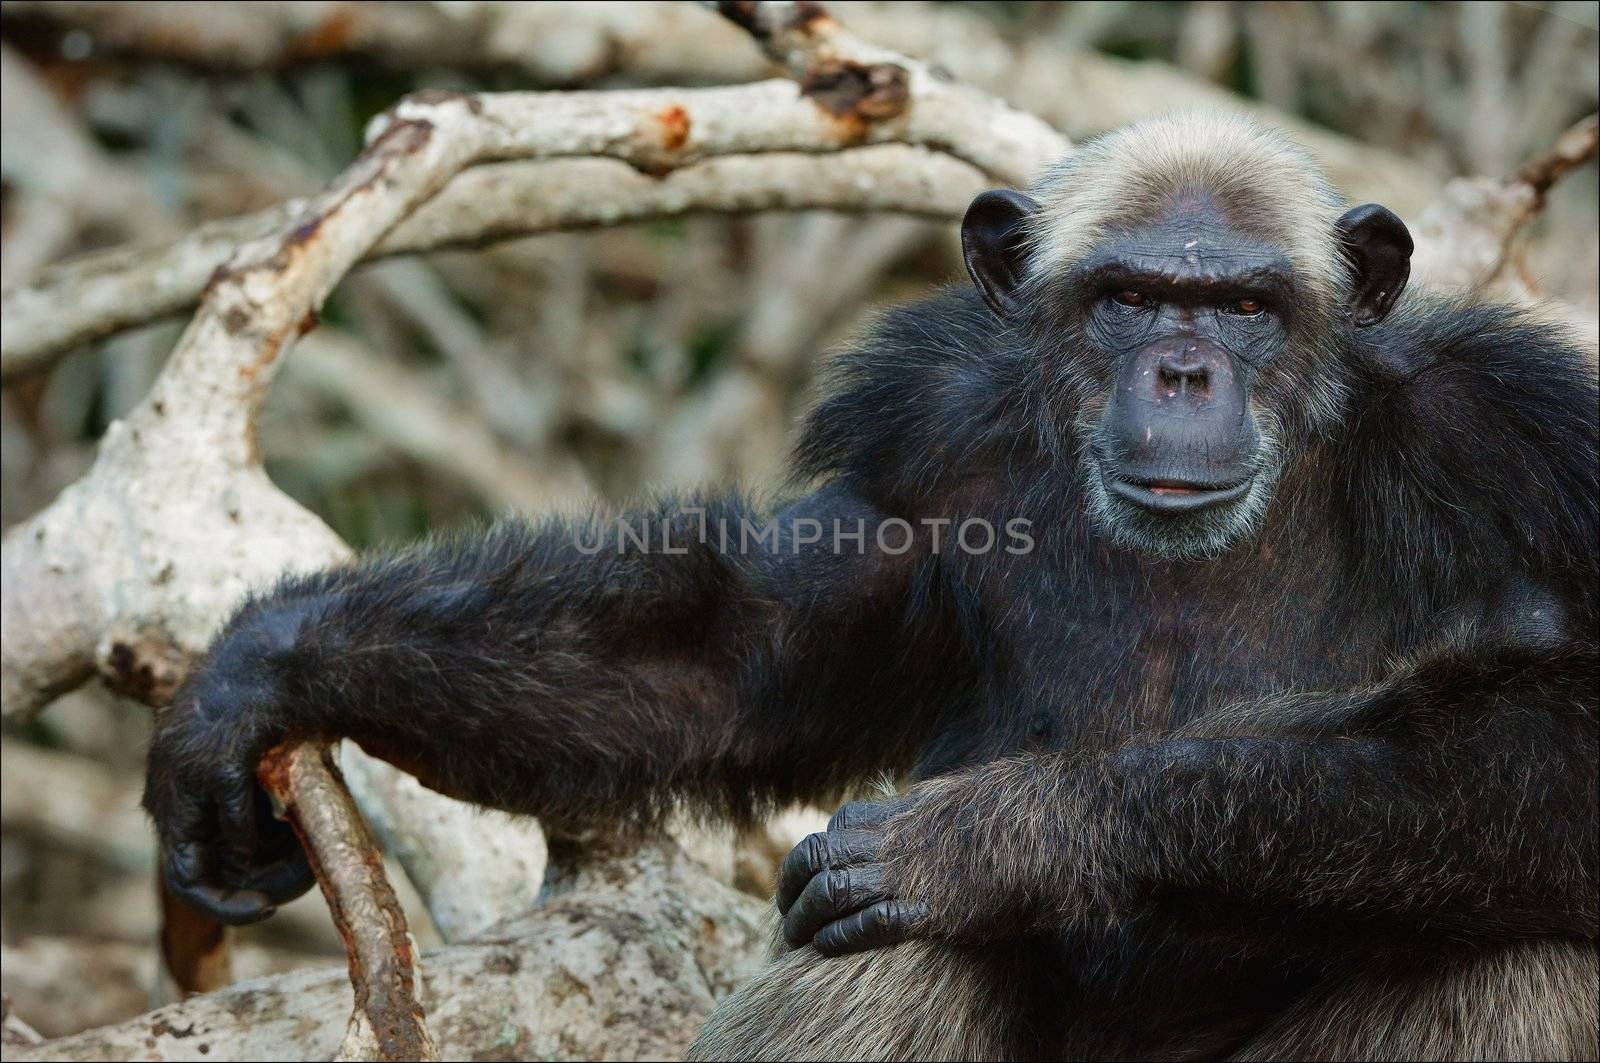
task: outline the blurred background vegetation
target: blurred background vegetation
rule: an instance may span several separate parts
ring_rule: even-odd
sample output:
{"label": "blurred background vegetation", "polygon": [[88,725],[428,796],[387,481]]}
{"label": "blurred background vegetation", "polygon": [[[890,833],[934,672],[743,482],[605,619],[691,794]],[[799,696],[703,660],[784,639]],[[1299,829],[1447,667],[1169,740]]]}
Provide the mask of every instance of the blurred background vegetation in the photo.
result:
{"label": "blurred background vegetation", "polygon": [[[762,488],[779,484],[785,438],[828,351],[885,303],[912,298],[962,275],[952,226],[905,218],[797,215],[679,221],[542,237],[377,263],[351,275],[285,366],[260,427],[272,477],[356,547],[395,543],[494,515],[738,479]],[[590,22],[657,18],[661,5],[390,4],[368,19],[475,21],[472,39],[397,32],[387,45],[353,38],[274,52],[270,30],[283,4],[139,5],[170,20],[136,33],[91,5],[8,3],[0,4],[3,57],[3,286],[14,289],[71,255],[132,241],[166,240],[205,220],[252,211],[319,188],[358,152],[367,120],[416,88],[566,88],[740,80],[763,76],[764,65],[738,33],[719,37],[690,9],[682,40],[618,44]],[[1082,137],[1151,112],[1234,96],[1351,143],[1344,173],[1369,158],[1409,176],[1394,205],[1409,218],[1452,175],[1504,175],[1598,105],[1597,3],[1242,3],[833,3],[828,6],[865,38],[925,57]],[[92,689],[74,694],[5,743],[2,932],[6,950],[28,949],[34,971],[47,950],[79,940],[127,944],[129,951],[96,953],[108,970],[145,954],[156,922],[147,835],[135,808],[148,711]],[[86,346],[3,390],[0,520],[8,527],[42,507],[87,467],[97,437],[144,393],[185,322],[171,319]],[[1524,270],[1534,288],[1592,320],[1597,310],[1596,176],[1590,166],[1560,184],[1536,229]],[[105,983],[93,1000],[57,998],[21,1010],[49,1034],[142,1011],[145,1001]],[[316,910],[254,932],[266,955],[340,952]],[[8,959],[6,992],[41,998],[39,985],[14,985]]]}

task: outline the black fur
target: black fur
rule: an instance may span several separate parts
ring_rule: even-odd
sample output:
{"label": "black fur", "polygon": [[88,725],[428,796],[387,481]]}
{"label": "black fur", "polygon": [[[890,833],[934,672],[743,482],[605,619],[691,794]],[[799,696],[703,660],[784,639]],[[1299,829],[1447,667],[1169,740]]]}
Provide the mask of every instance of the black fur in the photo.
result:
{"label": "black fur", "polygon": [[[1315,370],[1290,362],[1262,391],[1284,432],[1275,492],[1255,533],[1209,561],[1151,557],[1114,544],[1095,525],[1078,471],[1083,354],[1062,322],[998,323],[975,294],[952,294],[892,313],[838,368],[799,445],[798,474],[822,485],[781,513],[785,539],[743,554],[698,541],[699,518],[670,503],[654,510],[688,552],[577,549],[573,521],[509,525],[288,582],[242,609],[159,726],[147,794],[177,890],[237,919],[259,915],[283,898],[230,824],[248,817],[253,758],[283,736],[349,736],[451,795],[541,817],[557,831],[615,822],[647,827],[676,806],[742,819],[795,799],[823,800],[886,770],[931,780],[885,828],[885,866],[893,891],[928,907],[929,933],[966,947],[1025,937],[1048,960],[1055,1027],[1087,1054],[1224,1054],[1354,968],[1450,958],[1525,940],[1596,941],[1597,883],[1597,398],[1594,366],[1551,331],[1508,309],[1405,298],[1385,322],[1357,330],[1319,322]],[[927,519],[1031,520],[1032,552],[976,552],[933,548]],[[798,520],[866,522],[866,551],[794,544]],[[914,549],[891,556],[872,547],[872,528],[893,518],[919,525]],[[1293,408],[1313,370],[1339,416]],[[751,514],[743,501],[710,502],[711,526]]]}

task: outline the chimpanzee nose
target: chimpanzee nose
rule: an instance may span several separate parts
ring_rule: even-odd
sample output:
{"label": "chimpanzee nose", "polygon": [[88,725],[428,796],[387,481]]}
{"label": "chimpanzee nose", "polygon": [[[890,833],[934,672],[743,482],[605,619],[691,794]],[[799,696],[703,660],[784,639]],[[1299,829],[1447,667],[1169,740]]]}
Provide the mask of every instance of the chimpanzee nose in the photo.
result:
{"label": "chimpanzee nose", "polygon": [[1200,355],[1195,347],[1161,355],[1156,366],[1158,384],[1173,394],[1188,393],[1197,398],[1204,398],[1210,387],[1211,361]]}
{"label": "chimpanzee nose", "polygon": [[1231,484],[1247,478],[1258,435],[1248,412],[1247,384],[1226,351],[1213,343],[1184,336],[1158,340],[1131,354],[1118,374],[1115,391],[1105,411],[1101,443],[1112,474],[1135,483],[1164,482],[1202,484]]}

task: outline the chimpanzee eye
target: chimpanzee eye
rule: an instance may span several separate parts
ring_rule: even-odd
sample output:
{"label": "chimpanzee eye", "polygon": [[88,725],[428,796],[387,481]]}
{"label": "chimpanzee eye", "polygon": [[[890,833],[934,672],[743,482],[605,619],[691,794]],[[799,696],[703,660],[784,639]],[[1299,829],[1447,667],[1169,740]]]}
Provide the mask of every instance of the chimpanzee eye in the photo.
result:
{"label": "chimpanzee eye", "polygon": [[1147,302],[1146,296],[1141,292],[1130,290],[1116,292],[1112,297],[1119,304],[1130,307],[1144,307]]}
{"label": "chimpanzee eye", "polygon": [[1264,306],[1260,300],[1249,298],[1244,298],[1236,301],[1227,307],[1227,312],[1242,316],[1256,316],[1264,312]]}

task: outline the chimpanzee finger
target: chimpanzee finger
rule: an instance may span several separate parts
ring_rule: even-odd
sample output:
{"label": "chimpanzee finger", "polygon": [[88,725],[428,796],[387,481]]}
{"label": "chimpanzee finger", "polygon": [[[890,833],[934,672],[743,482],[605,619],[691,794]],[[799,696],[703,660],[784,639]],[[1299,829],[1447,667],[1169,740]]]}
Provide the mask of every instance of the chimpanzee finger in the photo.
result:
{"label": "chimpanzee finger", "polygon": [[301,896],[316,884],[315,876],[306,854],[296,845],[293,851],[267,863],[259,863],[240,884],[241,888],[261,893],[274,905],[281,905]]}
{"label": "chimpanzee finger", "polygon": [[271,802],[258,787],[256,821],[257,843],[253,864],[242,877],[229,880],[241,888],[253,889],[264,893],[276,904],[280,905],[299,896],[316,883],[308,857],[292,827],[274,815]]}
{"label": "chimpanzee finger", "polygon": [[851,865],[877,862],[881,848],[881,836],[875,832],[859,830],[842,830],[833,832],[820,832],[809,835],[793,848],[781,864],[777,883],[776,898],[780,913],[787,913],[808,882],[821,872]]}
{"label": "chimpanzee finger", "polygon": [[798,947],[810,941],[824,926],[890,896],[885,888],[882,864],[826,871],[812,878],[786,915],[783,925],[785,939],[793,946]]}
{"label": "chimpanzee finger", "polygon": [[834,956],[897,944],[916,936],[926,921],[927,913],[924,906],[891,899],[879,902],[827,925],[813,939],[813,945],[823,956]]}
{"label": "chimpanzee finger", "polygon": [[200,884],[205,877],[208,860],[205,848],[201,843],[194,841],[182,841],[161,845],[161,859],[163,878],[174,893],[179,893]]}
{"label": "chimpanzee finger", "polygon": [[162,848],[162,863],[165,881],[170,892],[182,902],[228,925],[242,925],[258,921],[272,915],[276,908],[263,892],[247,889],[241,890],[208,882],[210,859],[206,848],[198,842],[179,842]]}
{"label": "chimpanzee finger", "polygon": [[859,800],[846,803],[830,819],[826,829],[830,832],[855,829],[874,829],[881,826],[893,815],[900,810],[901,802],[897,801],[878,802]]}
{"label": "chimpanzee finger", "polygon": [[218,832],[218,851],[223,867],[237,876],[247,875],[256,862],[258,790],[253,777],[242,773],[230,771],[223,774],[214,798],[217,810]]}
{"label": "chimpanzee finger", "polygon": [[200,884],[178,887],[169,882],[171,891],[179,900],[227,925],[242,926],[262,921],[275,913],[276,907],[265,894],[258,891]]}

